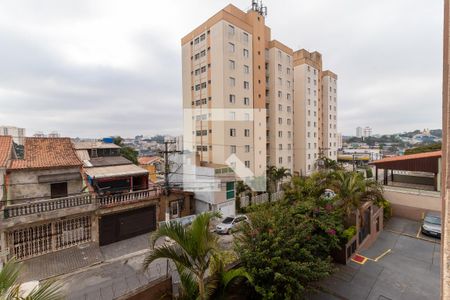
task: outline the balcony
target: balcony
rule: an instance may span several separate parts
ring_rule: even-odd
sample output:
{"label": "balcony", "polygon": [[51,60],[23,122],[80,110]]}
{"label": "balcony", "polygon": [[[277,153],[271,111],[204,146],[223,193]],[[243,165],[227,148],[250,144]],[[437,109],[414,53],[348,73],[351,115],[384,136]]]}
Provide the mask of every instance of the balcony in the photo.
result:
{"label": "balcony", "polygon": [[51,219],[62,218],[72,215],[92,212],[100,208],[106,208],[136,203],[141,201],[158,199],[161,193],[160,189],[143,190],[99,196],[92,194],[86,193],[67,197],[51,199],[39,200],[35,199],[31,200],[23,200],[19,203],[3,206],[3,215],[0,215],[0,224],[6,228],[28,223],[39,222]]}
{"label": "balcony", "polygon": [[145,200],[156,199],[161,195],[160,190],[156,189],[152,189],[150,190],[145,190],[135,191],[127,193],[116,194],[98,197],[98,202],[101,208],[115,206],[122,204],[128,204]]}
{"label": "balcony", "polygon": [[18,204],[8,205],[4,208],[4,218],[6,219],[24,216],[44,213],[53,211],[93,204],[93,197],[89,194],[81,194],[83,195],[72,196],[61,198],[52,199],[46,200],[34,200],[27,202]]}

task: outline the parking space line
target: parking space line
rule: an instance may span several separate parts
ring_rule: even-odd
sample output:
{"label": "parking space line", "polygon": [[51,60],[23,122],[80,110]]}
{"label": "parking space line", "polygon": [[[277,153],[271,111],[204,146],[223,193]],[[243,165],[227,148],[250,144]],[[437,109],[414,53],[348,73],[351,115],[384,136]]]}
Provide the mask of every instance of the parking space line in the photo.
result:
{"label": "parking space line", "polygon": [[420,236],[421,230],[421,226],[419,226],[418,231],[416,237],[419,238]]}

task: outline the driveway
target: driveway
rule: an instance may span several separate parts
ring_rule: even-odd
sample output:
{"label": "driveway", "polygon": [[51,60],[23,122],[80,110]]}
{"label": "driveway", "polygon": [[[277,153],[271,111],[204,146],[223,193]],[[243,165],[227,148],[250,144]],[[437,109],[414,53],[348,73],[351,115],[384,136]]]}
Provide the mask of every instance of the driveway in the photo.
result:
{"label": "driveway", "polygon": [[394,218],[386,224],[385,229],[374,244],[370,248],[359,253],[369,259],[363,264],[352,262],[345,266],[339,265],[337,271],[329,278],[320,284],[323,291],[312,295],[307,299],[356,299],[380,299],[384,300],[405,299],[439,299],[440,277],[440,245],[439,240],[418,235],[418,222]]}

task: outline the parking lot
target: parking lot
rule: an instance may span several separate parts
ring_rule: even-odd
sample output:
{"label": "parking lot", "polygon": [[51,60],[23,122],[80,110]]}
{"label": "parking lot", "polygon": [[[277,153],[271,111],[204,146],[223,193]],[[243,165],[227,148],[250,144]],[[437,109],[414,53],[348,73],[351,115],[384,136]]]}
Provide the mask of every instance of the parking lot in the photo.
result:
{"label": "parking lot", "polygon": [[352,262],[345,266],[338,265],[337,270],[331,277],[320,283],[321,292],[310,295],[309,299],[321,300],[330,299],[381,299],[385,300],[404,299],[439,299],[440,277],[440,240],[420,234],[420,223],[393,217],[386,225],[376,242],[368,249],[359,253],[369,259],[363,264]]}

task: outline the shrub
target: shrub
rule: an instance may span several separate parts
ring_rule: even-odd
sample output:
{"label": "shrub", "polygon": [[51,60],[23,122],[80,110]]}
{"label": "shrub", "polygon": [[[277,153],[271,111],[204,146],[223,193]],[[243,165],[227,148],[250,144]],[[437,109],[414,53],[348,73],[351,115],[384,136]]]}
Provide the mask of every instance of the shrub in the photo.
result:
{"label": "shrub", "polygon": [[373,172],[371,168],[367,168],[366,171],[366,178],[372,178],[373,176]]}
{"label": "shrub", "polygon": [[350,227],[344,230],[342,234],[342,236],[347,242],[351,240],[356,234],[356,226],[350,226]]}

